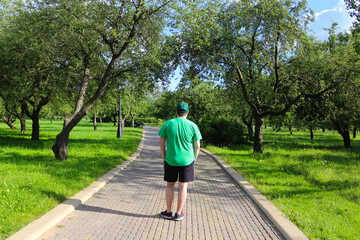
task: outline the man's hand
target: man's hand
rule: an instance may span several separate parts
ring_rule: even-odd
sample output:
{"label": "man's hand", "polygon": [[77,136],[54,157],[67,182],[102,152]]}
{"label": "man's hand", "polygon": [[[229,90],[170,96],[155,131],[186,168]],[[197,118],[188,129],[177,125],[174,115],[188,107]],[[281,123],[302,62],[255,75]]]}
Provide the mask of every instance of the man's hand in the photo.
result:
{"label": "man's hand", "polygon": [[194,142],[195,152],[195,161],[196,161],[200,152],[200,141],[196,141]]}
{"label": "man's hand", "polygon": [[163,160],[164,162],[165,160],[166,155],[165,146],[166,140],[167,139],[160,137],[159,141],[159,145],[161,153]]}

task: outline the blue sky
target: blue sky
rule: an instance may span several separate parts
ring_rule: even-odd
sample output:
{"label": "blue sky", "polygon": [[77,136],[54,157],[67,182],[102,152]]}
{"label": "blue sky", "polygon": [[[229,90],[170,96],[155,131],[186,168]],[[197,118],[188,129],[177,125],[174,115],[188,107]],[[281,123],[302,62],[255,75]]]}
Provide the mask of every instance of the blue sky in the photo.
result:
{"label": "blue sky", "polygon": [[[330,28],[333,22],[338,22],[338,32],[348,30],[351,26],[354,19],[350,17],[344,1],[342,0],[308,0],[308,6],[314,13],[315,17],[315,21],[309,25],[310,30],[312,34],[322,41],[326,40],[328,36],[327,31],[323,28]],[[175,90],[179,82],[181,77],[178,70],[175,76],[171,79],[171,83],[169,87],[170,90]]]}
{"label": "blue sky", "polygon": [[308,26],[312,30],[313,34],[317,36],[319,40],[325,40],[327,37],[327,32],[322,29],[331,27],[333,22],[338,22],[338,31],[348,30],[351,26],[354,19],[350,17],[347,8],[346,10],[346,5],[343,0],[308,0],[308,6],[314,11],[315,17],[315,21]]}

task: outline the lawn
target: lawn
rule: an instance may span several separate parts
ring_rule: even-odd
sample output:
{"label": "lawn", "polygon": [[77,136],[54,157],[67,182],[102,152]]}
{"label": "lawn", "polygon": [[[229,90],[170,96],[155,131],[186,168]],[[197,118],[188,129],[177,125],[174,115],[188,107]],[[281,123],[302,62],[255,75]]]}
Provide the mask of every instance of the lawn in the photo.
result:
{"label": "lawn", "polygon": [[320,131],[315,133],[315,139],[311,142],[308,132],[295,132],[291,135],[286,130],[277,132],[268,129],[264,131],[264,154],[253,154],[251,145],[245,145],[222,148],[207,146],[208,150],[224,159],[227,163],[240,173],[253,185],[278,207],[293,222],[311,239],[360,239],[360,145],[359,139],[352,139],[352,149],[344,149],[341,135],[329,131],[324,133]]}
{"label": "lawn", "polygon": [[69,146],[69,158],[62,162],[55,159],[51,150],[55,137],[61,130],[63,121],[59,120],[55,121],[41,120],[40,125],[40,141],[31,141],[31,122],[27,122],[27,126],[30,130],[22,135],[19,130],[10,130],[2,121],[0,124],[0,239],[4,239],[56,206],[67,198],[75,194],[117,165],[121,163],[134,153],[138,146],[142,135],[142,129],[125,128],[125,132],[122,140],[116,138],[116,127],[109,123],[98,124],[98,130],[94,131],[91,122],[85,120],[79,123],[70,134]]}

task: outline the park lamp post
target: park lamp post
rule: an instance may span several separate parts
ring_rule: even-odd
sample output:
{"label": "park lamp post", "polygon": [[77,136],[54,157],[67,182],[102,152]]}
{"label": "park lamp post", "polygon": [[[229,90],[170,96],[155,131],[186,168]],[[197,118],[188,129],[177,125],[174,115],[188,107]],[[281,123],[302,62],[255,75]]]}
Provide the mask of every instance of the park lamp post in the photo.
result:
{"label": "park lamp post", "polygon": [[119,86],[119,111],[118,120],[119,118],[118,123],[117,134],[117,138],[122,139],[122,127],[121,112],[121,86]]}

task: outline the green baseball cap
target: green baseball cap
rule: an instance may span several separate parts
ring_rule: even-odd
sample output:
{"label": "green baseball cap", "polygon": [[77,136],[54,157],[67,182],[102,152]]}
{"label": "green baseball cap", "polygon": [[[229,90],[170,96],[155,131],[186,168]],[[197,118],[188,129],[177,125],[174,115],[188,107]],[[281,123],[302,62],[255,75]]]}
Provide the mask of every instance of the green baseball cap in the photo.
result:
{"label": "green baseball cap", "polygon": [[189,109],[188,104],[184,102],[180,102],[177,106],[177,112],[180,113],[185,113],[189,111]]}

